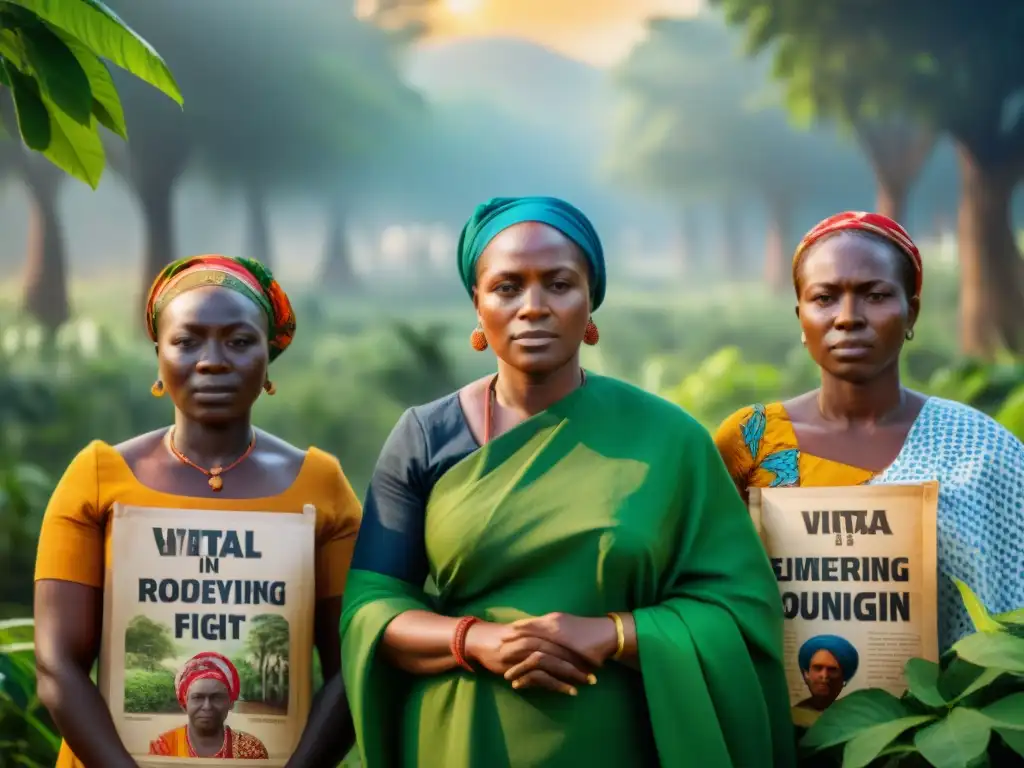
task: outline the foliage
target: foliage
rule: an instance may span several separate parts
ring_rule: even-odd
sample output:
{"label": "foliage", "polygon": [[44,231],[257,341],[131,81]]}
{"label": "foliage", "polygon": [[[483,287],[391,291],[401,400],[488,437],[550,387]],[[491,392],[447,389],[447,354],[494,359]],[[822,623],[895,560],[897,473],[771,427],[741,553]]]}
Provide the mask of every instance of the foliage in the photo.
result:
{"label": "foliage", "polygon": [[152,671],[161,669],[161,662],[174,657],[176,650],[173,635],[168,625],[152,621],[149,617],[138,615],[130,620],[125,633],[125,641],[126,667]]}
{"label": "foliage", "polygon": [[28,768],[45,768],[54,765],[60,740],[52,721],[36,695],[36,687],[32,624],[32,620],[11,620],[0,622],[0,755],[12,765],[19,765]]}
{"label": "foliage", "polygon": [[845,170],[849,176],[851,154],[821,134],[799,134],[790,129],[773,89],[767,84],[767,66],[764,56],[747,62],[737,55],[738,38],[715,17],[704,15],[689,19],[655,19],[648,23],[648,35],[614,73],[620,89],[620,107],[609,168],[613,176],[663,193],[675,201],[698,195],[717,196],[727,192],[773,197],[800,197],[815,190],[832,175]]}
{"label": "foliage", "polygon": [[251,663],[246,663],[257,675],[257,685],[246,698],[270,704],[287,704],[289,694],[287,673],[290,647],[289,640],[289,626],[284,618],[275,614],[261,614],[252,618],[246,644],[252,659]]}
{"label": "foliage", "polygon": [[175,694],[175,672],[162,667],[153,670],[126,668],[124,686],[124,704],[125,712],[142,714],[165,713],[180,713],[181,709]]}
{"label": "foliage", "polygon": [[41,153],[64,171],[96,188],[104,169],[105,155],[99,131],[101,125],[125,140],[128,136],[122,105],[110,73],[101,59],[105,58],[182,104],[182,96],[167,66],[154,49],[99,0],[0,0],[0,84],[11,90],[15,107],[17,128],[26,147]]}
{"label": "foliage", "polygon": [[1014,765],[1024,756],[1024,609],[992,617],[965,583],[955,581],[977,631],[956,643],[937,663],[918,658],[909,659],[904,669],[909,688],[900,699],[880,689],[862,689],[838,700],[820,716],[803,737],[800,745],[805,754],[841,753],[841,767],[932,765],[936,768],[966,768]]}

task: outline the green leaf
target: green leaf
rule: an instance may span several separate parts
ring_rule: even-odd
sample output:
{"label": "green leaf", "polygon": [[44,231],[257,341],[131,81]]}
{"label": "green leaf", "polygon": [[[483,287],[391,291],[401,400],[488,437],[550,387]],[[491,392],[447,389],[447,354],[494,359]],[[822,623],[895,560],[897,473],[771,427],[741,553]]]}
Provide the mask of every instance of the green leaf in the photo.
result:
{"label": "green leaf", "polygon": [[886,748],[897,738],[907,730],[936,719],[935,715],[917,715],[919,716],[906,717],[873,726],[863,731],[846,743],[843,753],[843,768],[865,768],[881,755]]}
{"label": "green leaf", "polygon": [[912,714],[902,702],[890,693],[880,689],[862,689],[840,699],[822,713],[801,740],[801,746],[806,749],[817,751],[831,747],[848,741],[871,727],[909,716]]}
{"label": "green leaf", "polygon": [[1024,731],[996,727],[994,729],[1010,749],[1024,757]]}
{"label": "green leaf", "polygon": [[946,701],[938,687],[941,670],[938,664],[919,658],[910,658],[905,665],[904,672],[910,694],[920,702],[929,707],[945,707]]}
{"label": "green leaf", "polygon": [[935,768],[962,768],[983,755],[988,745],[991,735],[989,720],[978,711],[966,708],[954,708],[946,718],[915,733],[914,742],[921,755]]}
{"label": "green leaf", "polygon": [[44,24],[37,22],[20,27],[20,35],[24,45],[27,61],[36,74],[41,90],[55,106],[80,124],[89,124],[93,100],[88,77],[75,56],[58,36]]}
{"label": "green leaf", "polygon": [[1024,624],[1024,608],[1017,608],[1019,609],[1004,613],[995,615],[994,618],[1002,624]]}
{"label": "green leaf", "polygon": [[39,84],[32,78],[23,74],[7,62],[5,66],[6,73],[11,84],[20,135],[26,146],[33,150],[43,152],[52,144],[52,130],[51,121],[39,90]]}
{"label": "green leaf", "polygon": [[165,62],[154,49],[99,0],[0,0],[29,10],[52,27],[61,30],[78,39],[90,50],[153,86],[181,105],[183,101],[179,88]]}
{"label": "green leaf", "polygon": [[999,622],[993,619],[985,607],[965,582],[953,577],[952,579],[958,590],[964,605],[975,628],[979,632],[995,632],[1002,631],[1003,627]]}
{"label": "green leaf", "polygon": [[983,708],[980,713],[990,720],[991,727],[1010,728],[1024,731],[1024,692],[1009,695]]}
{"label": "green leaf", "polygon": [[1015,637],[1005,632],[994,633],[979,632],[959,640],[953,647],[959,657],[978,666],[995,668],[1017,673],[1024,673],[1024,639]]}
{"label": "green leaf", "polygon": [[92,113],[102,125],[126,141],[128,136],[124,113],[121,101],[108,67],[80,42],[66,33],[57,30],[58,35],[72,52],[87,75],[92,95]]}
{"label": "green leaf", "polygon": [[95,118],[91,118],[89,125],[85,126],[79,124],[61,111],[51,108],[50,113],[52,139],[50,145],[43,154],[52,162],[66,172],[86,183],[94,189],[98,186],[105,164],[105,154],[98,131],[98,124]]}
{"label": "green leaf", "polygon": [[0,55],[0,84],[9,88],[11,84],[6,72],[6,61],[4,57]]}

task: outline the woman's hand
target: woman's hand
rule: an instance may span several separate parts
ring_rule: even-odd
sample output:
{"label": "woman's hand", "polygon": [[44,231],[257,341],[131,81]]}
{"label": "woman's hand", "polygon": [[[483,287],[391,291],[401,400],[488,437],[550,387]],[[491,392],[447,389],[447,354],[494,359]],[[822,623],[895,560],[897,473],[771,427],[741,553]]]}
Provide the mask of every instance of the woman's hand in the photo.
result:
{"label": "woman's hand", "polygon": [[466,656],[492,672],[512,682],[512,688],[541,688],[576,696],[578,685],[588,685],[596,681],[584,659],[569,649],[547,639],[517,630],[515,626],[481,621],[471,625],[466,636]]}
{"label": "woman's hand", "polygon": [[[537,638],[567,649],[573,652],[581,658],[592,668],[599,668],[616,653],[618,646],[618,638],[615,624],[610,617],[589,618],[562,613],[551,613],[543,616],[516,621],[509,625],[517,637]],[[512,676],[516,677],[528,668],[521,664],[512,670]]]}

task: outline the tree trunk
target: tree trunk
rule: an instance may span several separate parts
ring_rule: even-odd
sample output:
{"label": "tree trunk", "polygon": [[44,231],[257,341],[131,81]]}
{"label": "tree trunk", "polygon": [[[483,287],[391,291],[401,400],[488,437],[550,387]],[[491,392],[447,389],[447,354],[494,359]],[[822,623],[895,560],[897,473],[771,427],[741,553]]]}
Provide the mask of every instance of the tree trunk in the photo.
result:
{"label": "tree trunk", "polygon": [[255,183],[245,185],[245,199],[247,219],[247,256],[260,262],[272,270],[272,247],[267,208],[264,192],[261,186]]}
{"label": "tree trunk", "polygon": [[349,292],[355,287],[356,279],[352,264],[351,251],[346,229],[347,219],[344,204],[336,203],[331,206],[329,214],[328,231],[324,254],[320,270],[320,285],[336,292]]}
{"label": "tree trunk", "polygon": [[144,301],[153,281],[163,268],[175,258],[175,244],[173,220],[173,183],[162,179],[155,179],[150,183],[137,186],[137,193],[145,226],[145,239],[142,284]]}
{"label": "tree trunk", "polygon": [[[31,208],[24,277],[23,300],[24,308],[42,324],[51,334],[70,317],[67,280],[66,251],[58,207],[58,193],[65,174],[42,157],[22,147],[19,137],[3,142],[3,170],[15,171],[22,179],[29,195]],[[12,99],[5,91],[0,91],[0,130],[6,129],[12,137],[18,137],[16,115]]]}
{"label": "tree trunk", "polygon": [[911,120],[899,116],[885,120],[863,121],[855,126],[856,135],[873,168],[878,185],[876,203],[876,211],[901,223],[905,214],[908,194],[932,152],[935,142],[935,134]]}
{"label": "tree trunk", "polygon": [[58,207],[58,195],[64,173],[41,157],[29,156],[25,153],[21,165],[22,175],[31,200],[31,205],[24,279],[24,308],[52,334],[70,317],[67,283],[66,248]]}
{"label": "tree trunk", "polygon": [[677,252],[677,275],[684,279],[693,274],[695,268],[699,269],[702,261],[700,254],[700,243],[698,230],[699,224],[699,217],[693,207],[687,205],[682,208],[679,218],[679,248]]}
{"label": "tree trunk", "polygon": [[1010,205],[1013,192],[1021,176],[1020,167],[996,159],[981,161],[976,153],[960,143],[958,149],[962,191],[958,220],[958,246],[961,276],[960,314],[961,350],[968,355],[990,360],[1002,345],[1016,353],[1024,352],[1024,267],[1012,227]]}
{"label": "tree trunk", "polygon": [[766,194],[766,200],[768,216],[768,224],[766,235],[764,261],[764,282],[773,294],[783,294],[791,285],[791,255],[795,244],[790,242],[792,207],[790,201],[782,197],[778,193],[768,190]]}
{"label": "tree trunk", "polygon": [[722,204],[722,238],[721,253],[714,270],[718,276],[734,282],[743,277],[742,256],[742,210],[738,200],[732,197],[726,197]]}

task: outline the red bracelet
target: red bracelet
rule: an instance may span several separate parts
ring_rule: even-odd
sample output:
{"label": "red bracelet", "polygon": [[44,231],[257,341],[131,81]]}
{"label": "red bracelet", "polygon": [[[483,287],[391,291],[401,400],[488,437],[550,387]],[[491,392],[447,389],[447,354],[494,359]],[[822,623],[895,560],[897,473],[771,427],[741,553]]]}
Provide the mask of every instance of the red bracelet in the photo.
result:
{"label": "red bracelet", "polygon": [[451,653],[458,665],[470,672],[475,673],[475,670],[465,657],[466,640],[466,636],[470,627],[480,620],[472,616],[466,616],[459,620],[456,626],[450,646]]}

